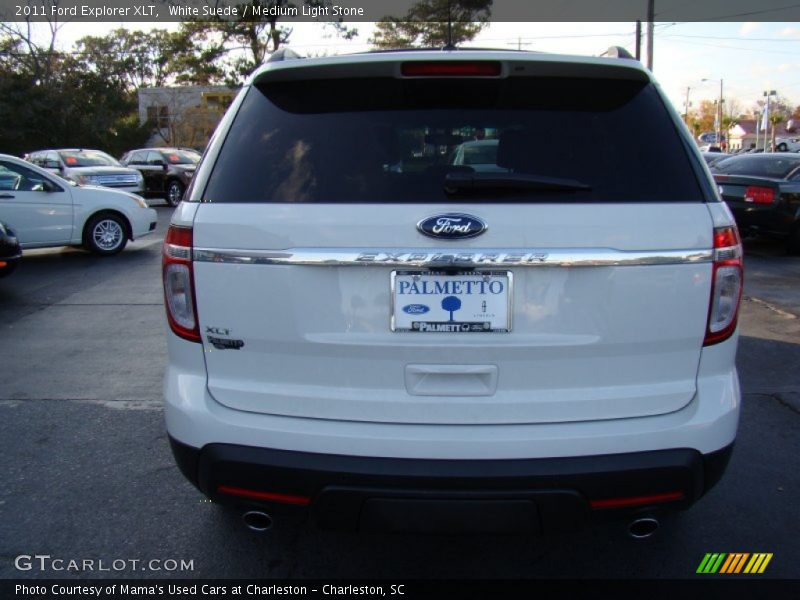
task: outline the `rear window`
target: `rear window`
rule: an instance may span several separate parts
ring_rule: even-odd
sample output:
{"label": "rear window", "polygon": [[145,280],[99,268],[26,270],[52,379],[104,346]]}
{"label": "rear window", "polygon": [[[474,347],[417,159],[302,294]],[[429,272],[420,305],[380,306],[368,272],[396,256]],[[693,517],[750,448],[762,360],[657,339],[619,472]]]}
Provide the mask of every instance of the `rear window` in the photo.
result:
{"label": "rear window", "polygon": [[119,162],[111,156],[100,151],[90,150],[81,150],[79,151],[60,151],[58,152],[65,164],[69,167],[115,166],[119,166]]}
{"label": "rear window", "polygon": [[[656,90],[651,84],[621,80],[513,77],[500,80],[452,79],[349,79],[270,83],[249,90],[228,133],[202,198],[207,202],[414,203],[517,201],[640,202],[702,201],[704,197],[679,134]],[[490,178],[473,187],[444,185],[449,177]],[[530,185],[542,179],[549,185]],[[525,178],[526,186],[514,182]]]}
{"label": "rear window", "polygon": [[472,144],[468,142],[461,146],[461,157],[464,159],[460,162],[465,165],[484,164],[489,164],[496,165],[497,159],[497,148],[499,140],[488,140],[488,143],[480,143]]}
{"label": "rear window", "polygon": [[197,164],[201,158],[198,153],[191,151],[184,151],[176,150],[174,151],[162,152],[162,156],[171,164]]}
{"label": "rear window", "polygon": [[719,161],[713,165],[712,172],[731,175],[745,175],[772,178],[785,179],[800,166],[800,156],[795,158],[764,156],[742,156],[740,157],[732,157]]}

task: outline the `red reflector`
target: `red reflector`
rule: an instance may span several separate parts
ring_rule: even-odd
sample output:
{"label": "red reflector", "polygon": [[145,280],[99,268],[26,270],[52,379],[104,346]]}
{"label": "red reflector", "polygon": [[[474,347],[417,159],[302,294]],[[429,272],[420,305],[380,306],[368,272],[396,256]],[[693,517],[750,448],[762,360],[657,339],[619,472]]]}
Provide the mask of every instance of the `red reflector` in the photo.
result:
{"label": "red reflector", "polygon": [[174,245],[191,248],[193,243],[193,229],[190,227],[182,227],[171,225],[169,228],[165,238],[165,243]]}
{"label": "red reflector", "polygon": [[402,64],[401,69],[402,76],[454,76],[477,77],[495,77],[500,75],[502,71],[501,62],[491,61],[467,62],[460,61],[434,62],[427,61],[425,62],[406,62]]}
{"label": "red reflector", "polygon": [[265,492],[220,485],[217,489],[218,492],[230,495],[263,500],[272,501],[290,504],[305,505],[310,504],[310,497],[283,494],[279,493]]}
{"label": "red reflector", "polygon": [[738,231],[733,227],[725,227],[721,228],[714,229],[714,248],[728,248],[739,244]]}
{"label": "red reflector", "polygon": [[685,497],[684,492],[671,492],[646,496],[628,497],[616,498],[590,501],[590,507],[594,509],[611,508],[618,508],[645,505],[657,503],[681,500]]}
{"label": "red reflector", "polygon": [[758,204],[770,204],[774,202],[775,196],[775,191],[773,188],[754,186],[750,186],[746,188],[744,198],[745,202],[752,202]]}

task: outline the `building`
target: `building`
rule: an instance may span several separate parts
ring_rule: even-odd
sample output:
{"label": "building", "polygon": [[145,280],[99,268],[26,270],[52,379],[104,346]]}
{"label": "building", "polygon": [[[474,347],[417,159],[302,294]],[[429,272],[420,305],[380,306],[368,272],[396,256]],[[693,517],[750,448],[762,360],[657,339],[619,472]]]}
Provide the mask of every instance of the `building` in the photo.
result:
{"label": "building", "polygon": [[[755,119],[740,119],[729,130],[728,135],[730,151],[755,147],[763,148],[765,143],[765,135],[767,132],[757,129],[758,123]],[[791,138],[798,137],[800,134],[796,128],[791,126],[791,121],[778,124],[775,128],[775,138]],[[767,139],[771,141],[773,125],[770,125],[769,132]],[[788,126],[791,130],[786,130]]]}
{"label": "building", "polygon": [[149,124],[151,128],[151,136],[148,140],[148,146],[172,146],[191,147],[201,150],[205,147],[217,124],[239,90],[225,86],[176,86],[143,88],[138,91],[139,121],[141,125]]}

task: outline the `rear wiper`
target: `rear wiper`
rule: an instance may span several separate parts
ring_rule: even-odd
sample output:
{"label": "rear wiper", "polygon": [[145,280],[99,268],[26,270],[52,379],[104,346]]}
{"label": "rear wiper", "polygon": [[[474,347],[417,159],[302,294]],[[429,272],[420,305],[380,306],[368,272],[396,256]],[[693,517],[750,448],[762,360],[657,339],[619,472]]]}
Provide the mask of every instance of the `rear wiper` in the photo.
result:
{"label": "rear wiper", "polygon": [[512,191],[536,190],[555,191],[586,191],[591,190],[591,186],[576,180],[564,178],[556,178],[537,175],[513,173],[475,173],[453,172],[446,175],[444,183],[445,193],[452,194],[474,191],[494,190],[499,191],[507,190]]}

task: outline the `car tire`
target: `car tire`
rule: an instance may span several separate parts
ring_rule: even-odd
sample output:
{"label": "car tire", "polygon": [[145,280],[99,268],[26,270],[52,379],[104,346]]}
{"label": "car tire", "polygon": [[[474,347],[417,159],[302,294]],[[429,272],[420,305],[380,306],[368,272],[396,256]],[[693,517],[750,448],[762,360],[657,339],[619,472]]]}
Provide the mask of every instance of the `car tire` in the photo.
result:
{"label": "car tire", "polygon": [[776,149],[778,151],[783,152],[787,151],[788,147],[786,143],[782,143],[778,145],[777,144]]}
{"label": "car tire", "polygon": [[173,179],[168,182],[166,190],[166,199],[169,206],[175,207],[181,202],[185,189],[181,182]]}
{"label": "car tire", "polygon": [[119,215],[112,213],[102,213],[92,217],[88,222],[84,232],[84,247],[95,254],[107,256],[117,254],[125,248],[128,240],[128,228],[125,219]]}

